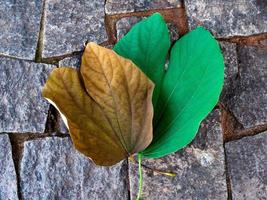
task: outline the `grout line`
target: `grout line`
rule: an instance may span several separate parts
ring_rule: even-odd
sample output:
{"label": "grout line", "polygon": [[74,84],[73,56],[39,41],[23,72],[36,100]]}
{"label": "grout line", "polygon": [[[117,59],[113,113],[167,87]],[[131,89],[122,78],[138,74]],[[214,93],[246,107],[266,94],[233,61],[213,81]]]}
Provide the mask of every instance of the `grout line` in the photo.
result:
{"label": "grout line", "polygon": [[81,54],[84,51],[82,50],[80,51],[76,51],[69,53],[57,56],[50,57],[44,58],[43,57],[41,62],[43,63],[50,64],[58,64],[59,61],[64,59],[65,58],[70,57]]}
{"label": "grout line", "polygon": [[46,4],[46,0],[43,0],[42,7],[40,25],[39,33],[38,38],[36,50],[35,57],[35,62],[41,62],[42,60],[42,54],[44,46],[44,38],[45,24],[45,20],[46,16],[45,12]]}
{"label": "grout line", "polygon": [[225,140],[226,143],[231,141],[235,141],[241,139],[245,137],[249,137],[257,135],[262,133],[266,131],[267,131],[267,123],[265,124],[259,125],[249,128],[244,129],[237,132],[236,132],[234,136]]}
{"label": "grout line", "polygon": [[0,57],[2,57],[11,59],[24,60],[22,61],[34,62],[34,60],[31,60],[20,57],[13,56],[2,53],[0,53]]}
{"label": "grout line", "polygon": [[224,162],[225,166],[225,174],[226,178],[227,194],[227,200],[231,200],[233,199],[232,197],[232,193],[231,182],[230,175],[228,170],[227,159],[227,155],[225,147],[225,143],[223,146],[224,152],[224,156],[225,160],[224,158],[225,164]]}
{"label": "grout line", "polygon": [[267,32],[263,32],[265,33],[253,34],[255,35],[241,36],[233,36],[226,38],[215,38],[219,41],[222,41],[244,45],[256,46],[260,48],[266,48],[266,45],[261,44],[261,41],[263,41],[267,39]]}
{"label": "grout line", "polygon": [[223,134],[224,142],[225,143],[232,141],[238,140],[244,138],[242,137],[254,136],[261,133],[265,131],[267,131],[267,122],[260,125],[258,125],[248,128],[244,128],[244,127],[236,118],[233,113],[226,108],[220,102],[219,106],[221,111],[221,121]]}
{"label": "grout line", "polygon": [[128,193],[128,200],[131,200],[131,194],[130,179],[130,173],[129,162],[129,158],[126,159],[127,167],[127,179]]}
{"label": "grout line", "polygon": [[20,163],[22,156],[23,148],[23,144],[21,147],[18,142],[12,135],[8,134],[9,138],[11,144],[12,156],[13,161],[16,175],[17,185],[17,191],[18,199],[21,200],[22,200],[22,193],[20,183],[21,182],[20,175]]}
{"label": "grout line", "polygon": [[108,42],[112,44],[115,44],[117,40],[116,37],[116,25],[117,21],[123,18],[128,17],[146,17],[154,13],[154,12],[158,12],[162,14],[167,23],[172,23],[177,27],[179,31],[179,35],[183,35],[189,31],[188,27],[187,18],[184,7],[179,7],[177,8],[161,9],[157,9],[145,11],[132,12],[128,13],[123,13],[110,15],[106,14],[105,17],[105,25],[109,38]]}
{"label": "grout line", "polygon": [[223,136],[224,142],[228,140],[229,140],[229,138],[233,137],[238,130],[240,130],[244,129],[244,127],[236,118],[233,113],[229,110],[221,103],[219,103],[219,107],[221,111],[221,115],[220,119],[223,133]]}

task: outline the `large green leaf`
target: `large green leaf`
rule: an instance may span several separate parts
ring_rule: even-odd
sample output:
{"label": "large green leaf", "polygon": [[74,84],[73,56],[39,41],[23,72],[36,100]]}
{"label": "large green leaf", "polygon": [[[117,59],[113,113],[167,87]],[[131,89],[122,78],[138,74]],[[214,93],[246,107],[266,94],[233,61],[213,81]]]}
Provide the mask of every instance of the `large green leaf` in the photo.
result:
{"label": "large green leaf", "polygon": [[164,72],[164,67],[166,59],[167,54],[170,46],[170,42],[168,30],[167,26],[163,18],[159,13],[156,13],[151,16],[133,26],[131,30],[120,40],[116,44],[113,49],[117,53],[122,56],[131,60],[155,83],[155,88],[153,94],[153,105],[156,105]]}
{"label": "large green leaf", "polygon": [[154,132],[153,140],[149,147],[143,151],[144,157],[157,158],[172,153],[184,147],[191,142],[195,135],[201,122],[214,107],[218,100],[222,88],[224,75],[224,65],[223,58],[218,43],[210,33],[202,27],[201,26],[189,33],[176,42],[171,51],[170,62],[169,67],[164,78],[160,95],[156,108]]}
{"label": "large green leaf", "polygon": [[135,66],[133,62],[118,55],[113,51],[99,46],[93,43],[89,43],[86,48],[82,58],[81,72],[71,68],[62,67],[52,71],[43,89],[43,96],[49,100],[59,111],[63,117],[64,121],[68,127],[74,144],[77,150],[89,157],[93,159],[96,164],[106,166],[115,164],[125,158],[146,148],[152,140],[152,121],[153,115],[152,94],[154,85],[139,68]]}

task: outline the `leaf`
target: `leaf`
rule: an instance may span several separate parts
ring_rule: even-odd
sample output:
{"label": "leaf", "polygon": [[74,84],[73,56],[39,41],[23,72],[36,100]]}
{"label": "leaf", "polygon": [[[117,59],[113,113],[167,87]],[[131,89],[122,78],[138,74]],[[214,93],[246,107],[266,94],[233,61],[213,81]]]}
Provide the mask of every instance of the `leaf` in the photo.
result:
{"label": "leaf", "polygon": [[155,83],[155,88],[153,94],[153,105],[157,105],[156,104],[159,94],[161,84],[164,73],[164,67],[166,59],[167,54],[170,47],[170,40],[167,26],[163,18],[159,13],[156,13],[151,16],[133,26],[129,32],[120,40],[116,44],[113,49],[116,52],[120,55],[131,60]]}
{"label": "leaf", "polygon": [[215,106],[219,98],[220,93],[222,89],[224,76],[224,65],[223,58],[218,43],[208,31],[201,27],[199,27],[177,41],[171,51],[170,62],[169,67],[164,78],[159,100],[156,106],[155,120],[156,124],[154,128],[154,133],[153,140],[149,147],[143,151],[144,157],[154,158],[161,157],[176,151],[184,147],[191,142],[195,136],[201,122]]}
{"label": "leaf", "polygon": [[89,43],[86,48],[82,58],[81,73],[73,69],[64,67],[56,69],[51,73],[43,89],[43,96],[51,101],[57,107],[61,114],[65,116],[74,145],[83,154],[92,158],[96,164],[105,166],[112,165],[131,155],[144,149],[148,146],[152,139],[152,124],[153,110],[152,101],[153,83],[129,60],[121,57],[111,50],[99,46],[93,43]]}

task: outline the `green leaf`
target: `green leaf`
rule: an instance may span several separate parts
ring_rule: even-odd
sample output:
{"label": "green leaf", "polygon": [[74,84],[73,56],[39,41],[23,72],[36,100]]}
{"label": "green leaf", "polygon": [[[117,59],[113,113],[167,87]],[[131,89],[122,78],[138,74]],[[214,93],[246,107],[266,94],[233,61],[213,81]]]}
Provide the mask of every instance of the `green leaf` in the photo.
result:
{"label": "green leaf", "polygon": [[153,105],[157,105],[156,104],[159,94],[161,84],[164,73],[164,67],[166,59],[167,54],[170,47],[170,42],[168,30],[167,26],[163,18],[159,13],[156,13],[144,20],[138,23],[120,40],[116,44],[113,49],[117,53],[122,56],[131,60],[155,83],[155,88],[153,94]]}
{"label": "green leaf", "polygon": [[93,43],[89,43],[86,48],[82,58],[81,72],[71,68],[62,67],[52,71],[43,89],[43,96],[49,100],[59,111],[63,117],[64,121],[69,129],[72,140],[77,150],[89,157],[98,165],[109,166],[117,163],[130,155],[138,152],[146,148],[152,140],[152,123],[153,113],[152,96],[154,85],[140,69],[135,66],[133,62],[118,55],[113,51],[99,46]]}
{"label": "green leaf", "polygon": [[158,102],[156,106],[154,133],[153,140],[149,147],[143,151],[144,157],[154,158],[161,157],[176,151],[184,147],[192,141],[196,134],[201,122],[215,106],[218,101],[220,93],[222,89],[224,76],[224,65],[223,58],[218,43],[210,33],[202,27],[201,26],[189,33],[176,42],[171,51],[170,62],[169,67],[164,78],[163,84]]}

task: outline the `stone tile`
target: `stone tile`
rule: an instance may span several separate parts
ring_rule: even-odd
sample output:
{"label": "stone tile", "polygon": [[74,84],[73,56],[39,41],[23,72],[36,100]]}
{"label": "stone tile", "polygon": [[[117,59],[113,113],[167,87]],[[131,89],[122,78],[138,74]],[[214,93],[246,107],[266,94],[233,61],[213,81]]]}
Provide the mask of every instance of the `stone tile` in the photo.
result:
{"label": "stone tile", "polygon": [[[222,132],[219,121],[219,111],[216,110],[211,113],[206,120],[202,123],[198,134],[194,141],[187,147],[177,152],[165,157],[158,159],[144,159],[142,163],[152,168],[169,172],[174,172],[178,175],[175,177],[170,177],[159,174],[143,167],[143,200],[158,199],[164,200],[175,199],[220,199],[224,200],[227,199],[227,192],[225,175],[224,154]],[[138,170],[136,164],[130,163],[129,167],[131,195],[134,200],[138,189]]]}
{"label": "stone tile", "polygon": [[239,88],[236,87],[238,79],[238,66],[237,49],[237,45],[233,43],[225,42],[220,42],[221,49],[224,57],[225,69],[225,74],[224,85],[220,100],[224,103],[227,103],[227,100],[231,99],[235,94],[235,91],[239,89]]}
{"label": "stone tile", "polygon": [[[116,25],[117,35],[117,40],[121,39],[132,27],[134,25],[138,22],[145,18],[146,17],[137,17],[134,16],[130,17],[126,17],[121,19],[117,21]],[[179,32],[177,26],[171,23],[167,23],[169,30],[171,41],[174,41],[178,39],[179,37]]]}
{"label": "stone tile", "polygon": [[0,132],[44,132],[47,116],[49,105],[45,99],[41,95],[41,90],[47,78],[49,73],[53,67],[52,65],[40,64],[35,63],[21,60],[0,57],[0,104]]}
{"label": "stone tile", "polygon": [[137,17],[134,16],[130,17],[126,17],[121,19],[117,21],[116,25],[117,35],[117,40],[120,40],[132,27],[134,25],[143,19],[145,18],[143,17]]}
{"label": "stone tile", "polygon": [[105,10],[107,14],[129,13],[128,12],[142,11],[154,9],[163,9],[179,7],[181,6],[181,0],[155,0],[151,1],[147,0],[108,0],[106,1]]}
{"label": "stone tile", "polygon": [[230,176],[231,187],[233,199],[243,200],[247,200],[266,199],[267,195],[267,153],[267,132],[250,137],[246,137],[236,141],[229,142],[225,144],[227,159],[227,164]]}
{"label": "stone tile", "polygon": [[8,135],[6,134],[0,134],[0,200],[18,200],[17,185],[17,179],[14,164],[12,157],[12,151],[11,146]]}
{"label": "stone tile", "polygon": [[0,54],[4,54],[12,56],[19,57],[26,59],[34,59],[36,50],[41,16],[42,4],[42,0],[26,1],[2,0],[0,4],[0,25],[1,29],[0,40]]}
{"label": "stone tile", "polygon": [[74,1],[54,0],[47,0],[46,4],[45,14],[46,12],[45,25],[44,44],[43,57],[48,57],[60,55],[76,51],[79,51],[83,49],[83,45],[87,40],[99,43],[101,43],[107,40],[107,34],[105,29],[104,20],[105,13],[104,12],[104,0],[94,0],[88,1],[78,0]]}
{"label": "stone tile", "polygon": [[59,66],[62,67],[73,67],[78,69],[80,67],[81,63],[81,56],[83,55],[79,54],[81,55],[70,56],[72,57],[67,57],[59,61]]}
{"label": "stone tile", "polygon": [[83,156],[73,149],[71,141],[69,138],[60,138],[54,137],[52,138],[48,138],[25,142],[20,174],[22,195],[23,199],[31,200],[40,199],[38,200],[57,199],[66,199],[70,200],[75,199],[84,199],[107,200],[112,199],[116,200],[127,199],[128,195],[126,180],[127,174],[125,161],[111,167],[97,167],[87,158]]}
{"label": "stone tile", "polygon": [[232,93],[225,101],[228,108],[232,111],[239,121],[243,124],[245,128],[267,123],[267,52],[263,49],[254,47],[244,46],[238,46],[239,68],[239,74],[234,84],[234,92],[229,92]]}
{"label": "stone tile", "polygon": [[218,37],[228,37],[236,35],[246,35],[257,34],[267,32],[267,15],[266,13],[267,1],[251,0],[238,0],[234,1],[230,0],[197,0],[199,1],[191,0],[185,0],[185,7],[187,12],[189,23],[190,28],[193,29],[198,25],[202,25],[214,33]]}

